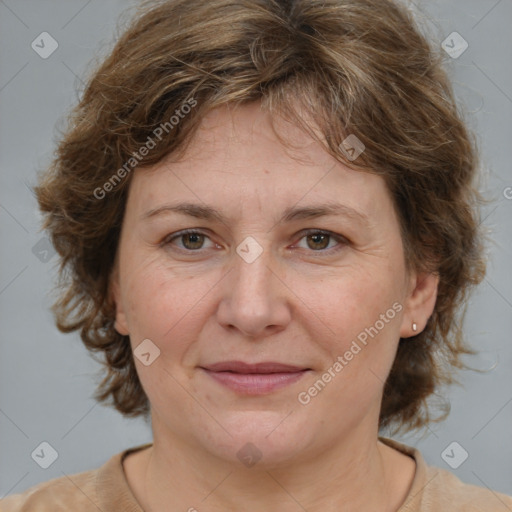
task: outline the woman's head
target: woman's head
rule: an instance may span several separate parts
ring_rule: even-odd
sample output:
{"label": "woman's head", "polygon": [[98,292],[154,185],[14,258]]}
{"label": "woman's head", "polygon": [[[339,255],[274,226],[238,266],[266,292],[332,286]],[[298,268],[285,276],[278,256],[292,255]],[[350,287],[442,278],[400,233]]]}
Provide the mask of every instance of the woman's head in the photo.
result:
{"label": "woman's head", "polygon": [[[194,431],[207,421],[191,397],[215,409],[216,420],[247,437],[270,427],[287,406],[293,389],[294,421],[280,427],[284,434],[303,434],[307,446],[315,429],[350,429],[370,415],[379,425],[420,426],[429,419],[425,401],[440,384],[449,382],[452,376],[436,364],[434,353],[441,349],[455,366],[464,348],[458,312],[469,287],[483,279],[484,267],[474,206],[479,194],[473,188],[476,159],[474,147],[454,104],[451,89],[438,56],[416,30],[408,12],[388,1],[358,0],[277,2],[269,0],[242,2],[188,0],[153,2],[143,9],[90,80],[60,144],[55,162],[36,190],[42,211],[48,213],[45,225],[62,260],[62,292],[54,306],[59,328],[67,332],[79,329],[88,349],[104,354],[108,371],[96,394],[99,400],[111,399],[118,410],[129,417],[150,412],[148,400],[165,425],[170,426],[173,408],[184,408],[190,415],[181,427]],[[232,396],[198,368],[229,358],[253,362],[274,361],[312,368],[300,381],[272,395],[231,400]],[[148,211],[176,202],[214,207],[227,218],[214,220],[168,213],[143,218]],[[328,203],[345,205],[345,211],[330,217],[295,216],[294,220],[278,222],[285,210]],[[190,257],[174,248],[182,237],[169,244],[169,235],[192,227],[209,238],[192,238],[203,255]],[[147,367],[131,353],[146,338],[160,349],[160,357]],[[334,245],[317,231],[340,233],[341,250],[319,257],[311,253]],[[307,391],[327,372],[321,392]],[[365,221],[347,213],[347,207],[366,215]],[[336,360],[348,351],[353,354],[346,364]]]}

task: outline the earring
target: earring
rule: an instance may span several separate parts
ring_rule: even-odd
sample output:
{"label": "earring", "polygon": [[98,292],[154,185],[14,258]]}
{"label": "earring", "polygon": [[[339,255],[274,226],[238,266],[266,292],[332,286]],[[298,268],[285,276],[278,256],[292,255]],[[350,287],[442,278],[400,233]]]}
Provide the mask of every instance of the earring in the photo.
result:
{"label": "earring", "polygon": [[417,330],[417,325],[414,321],[412,324],[412,329],[415,333]]}

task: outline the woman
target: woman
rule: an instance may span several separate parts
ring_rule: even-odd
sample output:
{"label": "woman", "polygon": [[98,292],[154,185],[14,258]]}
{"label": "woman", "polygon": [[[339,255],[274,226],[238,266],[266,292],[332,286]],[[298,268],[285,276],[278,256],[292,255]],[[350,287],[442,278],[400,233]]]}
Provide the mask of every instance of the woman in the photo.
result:
{"label": "woman", "polygon": [[452,381],[452,373],[436,361],[440,353],[456,368],[467,349],[456,316],[471,287],[483,280],[485,265],[475,209],[479,195],[475,188],[476,151],[456,107],[439,55],[430,48],[406,10],[388,0],[274,1],[181,0],[153,2],[144,7],[89,82],[51,168],[41,179],[37,193],[47,228],[62,259],[63,290],[54,307],[58,328],[65,332],[79,330],[86,346],[105,355],[107,373],[95,396],[127,416],[151,418],[153,442],[117,454],[99,469],[47,482],[1,501],[3,511],[57,509],[117,511],[121,510],[378,511],[512,510],[511,497],[463,483],[449,472],[426,465],[419,451],[379,435],[385,426],[404,431],[424,426],[432,419],[426,401],[439,386]]}

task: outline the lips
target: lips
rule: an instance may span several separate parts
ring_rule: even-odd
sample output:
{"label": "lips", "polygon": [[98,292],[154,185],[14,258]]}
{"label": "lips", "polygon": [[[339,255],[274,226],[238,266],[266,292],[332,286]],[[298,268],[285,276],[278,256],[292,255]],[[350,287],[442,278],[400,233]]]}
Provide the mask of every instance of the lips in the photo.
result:
{"label": "lips", "polygon": [[266,362],[251,364],[240,361],[225,361],[202,367],[200,368],[213,380],[239,394],[250,395],[260,395],[269,393],[290,385],[298,381],[311,369],[302,367],[274,362]]}
{"label": "lips", "polygon": [[208,370],[216,372],[230,372],[244,374],[260,374],[283,373],[293,373],[310,369],[308,368],[272,362],[265,362],[253,364],[249,364],[241,361],[225,361],[202,367]]}

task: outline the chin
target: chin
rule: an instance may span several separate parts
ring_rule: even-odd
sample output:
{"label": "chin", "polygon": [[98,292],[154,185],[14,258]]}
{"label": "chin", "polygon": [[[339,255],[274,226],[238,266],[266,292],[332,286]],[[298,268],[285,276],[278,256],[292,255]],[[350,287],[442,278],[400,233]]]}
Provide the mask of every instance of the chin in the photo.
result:
{"label": "chin", "polygon": [[268,469],[291,463],[311,446],[315,437],[314,433],[308,434],[308,428],[291,415],[287,417],[290,411],[275,412],[252,411],[235,414],[229,418],[219,418],[219,421],[231,435],[219,428],[212,432],[199,434],[203,439],[205,449],[220,458],[232,463],[242,464],[249,468],[255,466]]}

